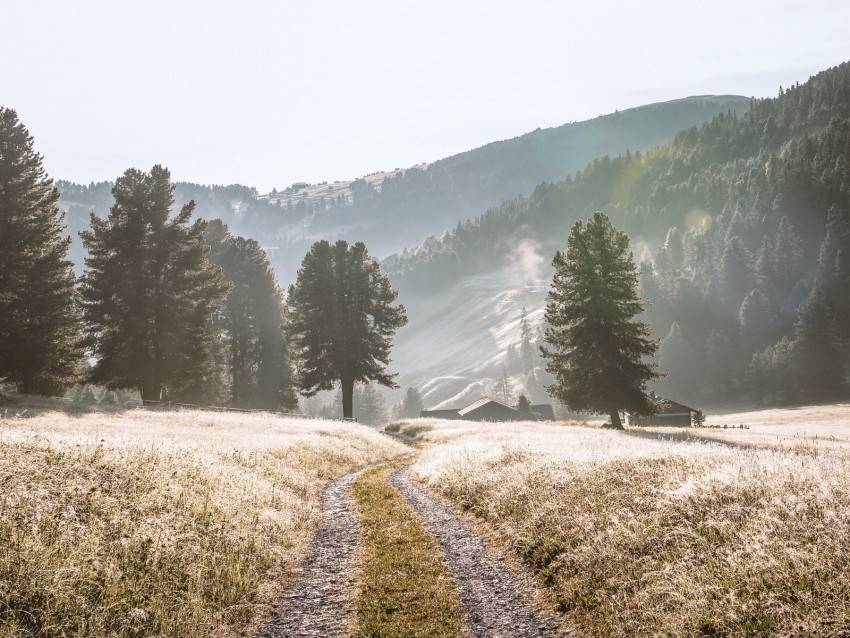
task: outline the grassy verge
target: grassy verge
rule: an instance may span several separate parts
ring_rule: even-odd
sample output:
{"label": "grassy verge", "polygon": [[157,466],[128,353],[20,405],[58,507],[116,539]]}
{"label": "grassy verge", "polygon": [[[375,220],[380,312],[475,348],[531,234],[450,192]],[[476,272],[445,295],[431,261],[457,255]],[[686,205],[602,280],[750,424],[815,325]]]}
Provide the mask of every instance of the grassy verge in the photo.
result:
{"label": "grassy verge", "polygon": [[303,557],[319,516],[321,491],[327,480],[363,465],[395,456],[406,448],[357,424],[283,419],[261,415],[231,415],[199,412],[75,414],[53,411],[29,419],[0,419],[0,638],[91,636],[145,636],[216,637],[246,635],[280,597]]}
{"label": "grassy verge", "polygon": [[358,599],[357,628],[353,636],[360,638],[406,638],[414,636],[445,638],[460,636],[464,626],[464,612],[454,583],[443,565],[441,551],[437,543],[420,524],[414,512],[404,499],[388,482],[388,475],[398,464],[367,472],[355,483],[354,490],[364,528],[365,546],[365,561],[364,583]]}
{"label": "grassy verge", "polygon": [[425,452],[417,466],[436,491],[472,515],[538,574],[546,592],[576,636],[842,636],[850,635],[850,468],[846,454],[800,449],[787,451],[720,448],[716,446],[654,441],[603,431],[572,432],[552,429],[515,441],[504,435],[499,446],[481,447],[477,440]]}

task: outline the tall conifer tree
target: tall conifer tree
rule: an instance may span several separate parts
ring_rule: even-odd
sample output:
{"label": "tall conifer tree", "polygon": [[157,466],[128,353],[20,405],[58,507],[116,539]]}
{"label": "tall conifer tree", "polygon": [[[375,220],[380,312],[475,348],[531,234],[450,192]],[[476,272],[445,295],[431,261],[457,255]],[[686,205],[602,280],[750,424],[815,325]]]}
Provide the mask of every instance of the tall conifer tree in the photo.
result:
{"label": "tall conifer tree", "polygon": [[352,404],[354,383],[374,381],[391,388],[397,387],[393,376],[386,372],[393,333],[408,322],[404,306],[394,306],[397,295],[377,261],[370,257],[365,245],[359,241],[351,246],[343,239],[332,245],[324,240],[315,243],[305,257],[294,285],[289,287],[288,298],[291,319],[288,326],[294,356],[297,360],[298,381],[304,396],[314,396],[319,390],[331,390],[337,381],[341,382],[343,416],[350,419],[353,415]]}
{"label": "tall conifer tree", "polygon": [[66,258],[71,238],[63,236],[63,217],[57,205],[59,193],[43,169],[41,156],[35,152],[32,138],[13,110],[0,107],[0,377],[16,385],[24,393],[60,394],[78,375],[82,353],[81,324],[75,298],[75,279],[71,264]]}
{"label": "tall conifer tree", "polygon": [[794,356],[798,369],[798,379],[800,389],[808,399],[817,401],[841,398],[846,395],[846,385],[844,381],[844,364],[838,334],[838,328],[819,281],[815,280],[813,288],[798,310],[795,328]]}
{"label": "tall conifer tree", "polygon": [[81,289],[85,320],[90,332],[90,345],[97,360],[89,380],[111,388],[139,388],[144,400],[162,400],[164,392],[177,392],[207,372],[210,350],[216,338],[210,321],[228,289],[219,270],[207,260],[208,247],[202,237],[204,222],[189,223],[195,202],[188,203],[172,218],[173,192],[169,170],[157,165],[148,174],[133,168],[117,179],[113,191],[115,201],[106,220],[91,214],[91,230],[80,233],[89,254]]}
{"label": "tall conifer tree", "polygon": [[555,272],[545,314],[547,326],[545,336],[548,347],[544,347],[542,354],[548,360],[547,369],[556,381],[546,389],[552,396],[575,411],[610,415],[612,427],[622,429],[618,411],[623,410],[639,415],[651,415],[655,407],[646,390],[646,383],[661,376],[655,372],[656,364],[643,361],[655,354],[659,343],[650,338],[651,330],[648,325],[636,319],[645,306],[637,296],[638,274],[629,246],[628,236],[615,228],[607,216],[598,211],[586,222],[575,222],[568,239],[566,253],[556,252],[553,262]]}
{"label": "tall conifer tree", "polygon": [[297,403],[284,331],[285,311],[283,296],[266,253],[256,240],[231,235],[221,220],[212,220],[207,226],[204,236],[211,248],[209,256],[211,262],[221,267],[225,278],[232,286],[216,318],[216,326],[224,341],[216,354],[217,364],[225,369],[227,402],[234,406],[272,409],[296,407]]}

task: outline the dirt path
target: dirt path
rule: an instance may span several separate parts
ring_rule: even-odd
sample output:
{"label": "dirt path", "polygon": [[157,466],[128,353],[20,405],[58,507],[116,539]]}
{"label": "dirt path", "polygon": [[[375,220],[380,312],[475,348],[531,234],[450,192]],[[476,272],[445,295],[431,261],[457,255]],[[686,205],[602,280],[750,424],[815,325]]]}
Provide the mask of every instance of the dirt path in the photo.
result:
{"label": "dirt path", "polygon": [[485,540],[466,523],[459,515],[422,489],[410,474],[408,465],[390,475],[390,483],[403,494],[420,517],[424,525],[437,539],[443,550],[448,568],[457,583],[461,599],[468,614],[471,636],[492,638],[541,637],[557,636],[555,620],[549,618],[530,602],[533,596],[530,584],[521,581],[503,562],[488,551]]}
{"label": "dirt path", "polygon": [[357,555],[361,540],[361,527],[355,512],[352,495],[352,485],[365,469],[344,476],[329,483],[324,492],[322,518],[319,529],[312,541],[311,553],[303,565],[302,571],[266,626],[257,634],[258,638],[295,638],[348,636],[353,626],[358,579]]}

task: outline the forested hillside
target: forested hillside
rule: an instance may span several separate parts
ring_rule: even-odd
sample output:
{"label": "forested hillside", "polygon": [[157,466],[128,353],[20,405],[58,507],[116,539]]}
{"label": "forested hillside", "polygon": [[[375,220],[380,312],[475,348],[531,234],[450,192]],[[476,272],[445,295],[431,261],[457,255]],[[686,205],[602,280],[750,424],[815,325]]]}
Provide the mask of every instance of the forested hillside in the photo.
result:
{"label": "forested hillside", "polygon": [[846,396],[843,366],[850,330],[850,63],[845,63],[780,92],[776,98],[755,100],[747,113],[724,112],[701,126],[682,130],[671,143],[648,152],[597,158],[579,172],[558,183],[540,183],[530,196],[512,199],[474,219],[460,224],[440,240],[431,239],[416,249],[387,259],[385,265],[403,297],[443,288],[459,278],[501,268],[516,245],[531,239],[548,262],[556,249],[561,248],[573,222],[601,209],[631,235],[641,267],[643,296],[652,302],[646,314],[661,342],[660,365],[671,373],[658,387],[682,401],[727,400],[748,391],[753,400],[766,403],[826,400]]}
{"label": "forested hillside", "polygon": [[697,96],[634,108],[556,127],[537,130],[515,138],[496,142],[422,166],[387,173],[378,181],[368,178],[352,181],[342,192],[338,185],[328,184],[326,196],[317,200],[307,188],[294,189],[294,194],[272,196],[270,200],[285,203],[288,234],[295,225],[310,234],[352,233],[367,242],[375,254],[383,255],[418,243],[429,234],[441,234],[459,221],[478,214],[507,198],[530,193],[540,181],[562,179],[598,156],[647,149],[670,140],[677,131],[706,121],[718,113],[730,110],[742,113],[749,107],[749,99],[739,96]]}

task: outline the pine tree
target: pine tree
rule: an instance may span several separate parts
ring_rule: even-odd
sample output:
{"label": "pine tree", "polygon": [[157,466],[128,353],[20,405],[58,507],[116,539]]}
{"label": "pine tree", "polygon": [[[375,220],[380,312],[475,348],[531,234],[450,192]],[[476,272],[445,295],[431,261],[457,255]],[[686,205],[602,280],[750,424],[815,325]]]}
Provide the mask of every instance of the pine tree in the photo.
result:
{"label": "pine tree", "polygon": [[831,206],[827,217],[826,232],[820,250],[818,265],[818,278],[821,282],[825,294],[835,313],[844,337],[850,336],[850,296],[848,292],[850,288],[850,221],[840,211],[837,206]]}
{"label": "pine tree", "polygon": [[513,384],[505,366],[502,365],[499,378],[495,380],[490,390],[496,399],[505,405],[511,405],[514,400],[514,389]]}
{"label": "pine tree", "polygon": [[810,294],[800,306],[797,312],[797,321],[795,327],[794,358],[797,365],[797,374],[799,386],[805,397],[812,401],[830,400],[843,397],[846,390],[844,379],[843,360],[837,327],[832,311],[827,302],[819,281],[816,279]]}
{"label": "pine tree", "polygon": [[609,414],[613,428],[622,429],[618,411],[624,410],[641,415],[653,414],[654,405],[646,390],[646,382],[660,377],[654,365],[643,360],[656,354],[658,343],[650,338],[651,329],[636,318],[645,305],[637,297],[638,275],[629,246],[628,236],[615,228],[606,215],[597,211],[587,222],[575,222],[568,239],[566,253],[556,252],[553,262],[555,273],[546,309],[546,340],[549,345],[542,354],[548,359],[547,370],[555,377],[555,383],[547,388],[551,395],[574,411]]}
{"label": "pine tree", "polygon": [[781,218],[773,244],[774,252],[774,268],[777,278],[777,284],[780,290],[788,293],[801,278],[804,264],[804,255],[801,238],[795,233],[792,225],[786,216]]}
{"label": "pine tree", "polygon": [[753,288],[752,259],[742,240],[736,236],[732,236],[728,242],[722,258],[720,275],[722,289],[721,293],[724,304],[732,316],[736,315],[745,296]]}
{"label": "pine tree", "polygon": [[162,400],[164,392],[178,392],[209,372],[210,351],[216,339],[211,320],[228,289],[218,268],[211,265],[206,256],[208,248],[202,237],[204,222],[189,223],[195,203],[190,202],[174,217],[170,218],[174,190],[168,170],[155,165],[149,174],[132,168],[117,179],[113,191],[115,201],[106,220],[91,214],[91,230],[80,234],[89,253],[81,289],[85,320],[91,336],[89,344],[97,361],[89,376],[90,381],[111,388],[135,388],[141,390],[143,400]]}
{"label": "pine tree", "polygon": [[508,370],[512,373],[521,371],[523,367],[515,345],[510,343],[506,349],[505,364]]}
{"label": "pine tree", "polygon": [[312,396],[318,391],[332,389],[338,379],[341,383],[343,414],[346,419],[353,416],[352,402],[354,383],[374,381],[391,388],[395,388],[394,375],[387,374],[392,335],[407,322],[404,306],[392,306],[397,296],[388,279],[381,271],[379,263],[370,257],[365,245],[360,242],[351,245],[340,239],[334,246],[324,240],[315,243],[305,257],[294,285],[289,288],[288,301],[291,320],[287,328],[297,366],[298,382],[304,396]]}
{"label": "pine tree", "polygon": [[216,318],[216,329],[222,336],[221,355],[216,363],[225,369],[230,404],[234,406],[273,409],[290,409],[297,405],[284,330],[285,308],[282,295],[266,253],[257,241],[232,235],[220,220],[212,220],[204,231],[204,236],[210,247],[209,260],[222,269],[225,280],[232,286]]}
{"label": "pine tree", "polygon": [[755,352],[752,356],[751,361],[746,372],[746,383],[752,399],[756,403],[760,405],[764,402],[765,388],[765,369],[766,367],[764,354],[760,352]]}
{"label": "pine tree", "polygon": [[518,398],[516,408],[519,413],[529,418],[533,418],[532,409],[532,405],[528,398],[522,393]]}
{"label": "pine tree", "polygon": [[772,325],[771,318],[771,311],[767,299],[760,289],[755,288],[743,300],[739,313],[739,320],[742,342],[745,353],[751,353],[762,350],[767,346]]}
{"label": "pine tree", "polygon": [[368,425],[377,426],[386,424],[389,420],[389,414],[385,398],[379,390],[371,383],[366,383],[355,386],[354,398],[353,400],[354,416],[358,422]]}
{"label": "pine tree", "polygon": [[421,394],[417,388],[413,387],[409,387],[398,407],[396,418],[403,419],[418,418],[424,408],[423,400]]}
{"label": "pine tree", "polygon": [[82,353],[81,323],[74,290],[75,279],[71,264],[66,258],[71,239],[63,236],[63,217],[57,206],[59,192],[44,172],[41,156],[35,152],[32,137],[12,109],[0,108],[0,378],[12,383],[23,393],[61,394],[79,376]]}

